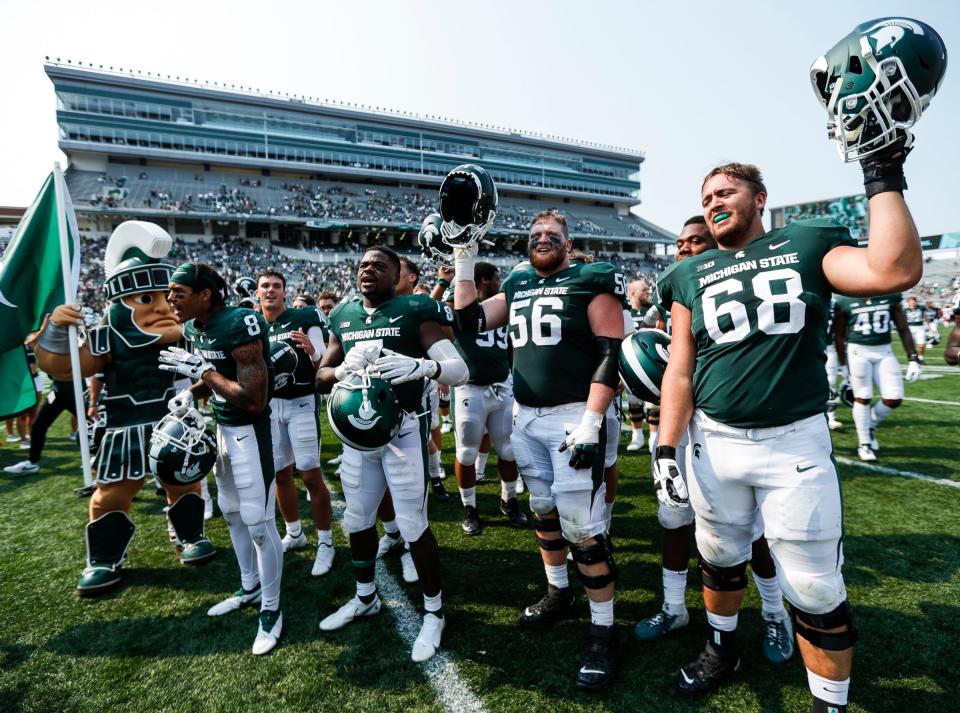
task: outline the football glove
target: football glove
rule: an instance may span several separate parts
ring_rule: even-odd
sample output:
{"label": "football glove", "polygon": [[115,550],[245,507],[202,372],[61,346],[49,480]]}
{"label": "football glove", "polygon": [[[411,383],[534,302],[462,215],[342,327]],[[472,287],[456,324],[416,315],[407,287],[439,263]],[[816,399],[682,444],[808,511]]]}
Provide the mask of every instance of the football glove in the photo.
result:
{"label": "football glove", "polygon": [[568,433],[565,440],[558,449],[560,453],[573,446],[569,462],[570,467],[578,470],[592,468],[600,455],[599,444],[599,432],[602,424],[603,414],[585,411],[578,426]]}
{"label": "football glove", "polygon": [[905,378],[909,382],[914,382],[919,379],[922,372],[923,357],[915,354],[909,357]]}
{"label": "football glove", "polygon": [[167,402],[168,411],[177,415],[181,415],[194,406],[194,397],[191,389],[184,389]]}
{"label": "football glove", "polygon": [[658,500],[665,505],[672,508],[684,508],[689,507],[689,495],[676,459],[676,448],[667,446],[658,446],[656,449],[653,468],[653,476]]}
{"label": "football glove", "polygon": [[215,370],[215,366],[198,354],[191,353],[179,347],[173,346],[163,350],[159,354],[159,370],[170,371],[198,381],[206,371]]}
{"label": "football glove", "polygon": [[864,177],[865,192],[868,199],[879,193],[893,191],[902,193],[908,187],[903,172],[903,166],[907,156],[912,149],[913,137],[909,131],[902,131],[898,140],[887,148],[861,160],[861,166]]}
{"label": "football glove", "polygon": [[373,364],[379,355],[380,349],[379,345],[371,345],[356,346],[349,351],[344,358],[343,362],[335,369],[335,376],[338,381],[342,381],[348,374],[359,371],[365,371],[369,365]]}
{"label": "football glove", "polygon": [[415,358],[400,354],[385,348],[381,352],[382,356],[375,361],[370,372],[390,382],[395,385],[426,378],[431,378],[437,374],[437,363],[429,359]]}

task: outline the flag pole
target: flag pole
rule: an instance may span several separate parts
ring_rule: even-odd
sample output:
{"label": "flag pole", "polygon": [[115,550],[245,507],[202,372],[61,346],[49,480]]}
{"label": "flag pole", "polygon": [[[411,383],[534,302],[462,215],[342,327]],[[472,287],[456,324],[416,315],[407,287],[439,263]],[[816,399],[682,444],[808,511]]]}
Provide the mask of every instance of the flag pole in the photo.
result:
{"label": "flag pole", "polygon": [[[90,487],[93,483],[86,414],[86,406],[83,396],[83,377],[81,373],[78,339],[78,331],[76,325],[69,325],[69,340],[73,388],[77,412],[76,414],[83,472],[84,485]],[[54,169],[55,191],[60,242],[61,263],[65,301],[68,305],[76,303],[78,285],[73,284],[69,251],[65,196],[67,190],[59,162],[55,162]],[[80,236],[75,236],[78,243]]]}

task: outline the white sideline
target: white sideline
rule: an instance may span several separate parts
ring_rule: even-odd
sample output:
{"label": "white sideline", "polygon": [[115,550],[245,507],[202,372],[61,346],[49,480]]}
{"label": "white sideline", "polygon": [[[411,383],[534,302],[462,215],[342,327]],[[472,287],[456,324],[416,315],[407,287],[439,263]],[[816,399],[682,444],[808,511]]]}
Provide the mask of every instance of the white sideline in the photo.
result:
{"label": "white sideline", "polygon": [[942,405],[960,406],[960,402],[928,399],[915,397],[904,397],[904,400],[909,401]]}
{"label": "white sideline", "polygon": [[[453,713],[486,713],[486,709],[480,700],[476,697],[460,674],[457,665],[446,651],[441,649],[428,661],[419,664],[444,709]],[[411,651],[422,624],[422,618],[396,579],[387,569],[382,560],[377,560],[375,582],[382,602],[393,618],[398,634],[407,646],[407,652]],[[342,529],[342,518],[345,502],[339,494],[331,490],[331,504],[334,518],[340,521]]]}
{"label": "white sideline", "polygon": [[840,463],[890,475],[894,475],[914,479],[945,485],[956,488],[960,488],[960,482],[942,478],[938,478],[910,471],[905,471],[892,468],[863,462],[843,457],[839,457],[835,456],[835,460]]}

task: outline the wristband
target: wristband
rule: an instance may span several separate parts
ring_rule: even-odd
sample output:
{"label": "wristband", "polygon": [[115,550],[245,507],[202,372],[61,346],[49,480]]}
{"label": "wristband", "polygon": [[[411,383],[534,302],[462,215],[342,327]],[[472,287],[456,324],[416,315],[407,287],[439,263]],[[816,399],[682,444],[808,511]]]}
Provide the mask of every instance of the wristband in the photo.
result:
{"label": "wristband", "polygon": [[450,287],[450,282],[444,278],[438,278],[436,282],[437,282],[437,284],[445,289]]}
{"label": "wristband", "polygon": [[657,446],[655,453],[655,460],[666,459],[676,460],[676,448],[671,446]]}
{"label": "wristband", "polygon": [[456,257],[454,261],[455,277],[455,281],[465,281],[474,282],[475,257]]}
{"label": "wristband", "polygon": [[322,360],[322,355],[317,351],[316,351],[308,356],[310,356],[311,363],[317,363]]}
{"label": "wristband", "polygon": [[69,328],[55,324],[50,320],[37,340],[37,346],[48,352],[56,354],[67,354],[70,352],[69,343]]}

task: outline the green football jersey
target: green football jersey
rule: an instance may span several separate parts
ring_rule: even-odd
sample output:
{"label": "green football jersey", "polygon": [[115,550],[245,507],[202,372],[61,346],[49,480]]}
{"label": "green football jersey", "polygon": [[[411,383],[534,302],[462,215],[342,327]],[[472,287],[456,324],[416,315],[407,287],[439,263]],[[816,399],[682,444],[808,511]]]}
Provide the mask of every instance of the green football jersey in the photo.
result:
{"label": "green football jersey", "polygon": [[[231,353],[237,348],[252,341],[260,341],[268,373],[268,384],[272,384],[273,378],[269,357],[268,325],[260,313],[248,308],[228,306],[217,311],[207,323],[200,324],[193,319],[184,325],[184,335],[192,344],[193,350],[209,361],[221,375],[233,381],[237,381],[237,364]],[[261,423],[269,420],[270,409],[268,404],[261,414],[254,415],[232,404],[214,391],[210,399],[215,420],[222,425],[235,426]]]}
{"label": "green football jersey", "polygon": [[[505,381],[510,371],[507,328],[503,327],[474,335],[461,335],[454,322],[453,327],[455,339],[455,345],[468,367],[470,377],[467,383],[475,385],[486,386]],[[452,286],[443,293],[443,302],[451,306],[454,298]]]}
{"label": "green football jersey", "polygon": [[838,245],[856,245],[846,228],[830,219],[798,221],[755,238],[740,250],[712,250],[676,263],[663,272],[657,288],[659,302],[669,310],[675,301],[691,310],[693,335],[697,351],[693,388],[695,406],[720,423],[739,428],[757,428],[783,425],[823,412],[829,391],[825,371],[825,349],[831,289],[822,271],[823,256]]}
{"label": "green football jersey", "polygon": [[323,337],[325,342],[327,336],[323,327],[324,321],[321,311],[314,307],[288,308],[269,324],[269,342],[284,341],[295,349],[298,359],[292,381],[273,394],[277,398],[290,399],[313,394],[315,388],[314,384],[316,371],[309,357],[290,336],[292,332],[302,329],[305,334],[313,327],[320,327],[324,333]]}
{"label": "green football jersey", "polygon": [[891,343],[892,317],[892,310],[902,302],[901,292],[893,294],[875,297],[853,297],[839,296],[836,301],[837,307],[847,318],[847,330],[846,341],[851,344],[870,345],[883,345]]}
{"label": "green football jersey", "polygon": [[533,268],[515,269],[501,285],[509,310],[509,334],[513,352],[514,393],[518,403],[532,407],[546,407],[586,401],[598,359],[593,335],[587,316],[588,305],[597,294],[610,293],[620,302],[626,291],[624,277],[610,263],[598,262],[590,264],[578,264],[547,277],[539,277]]}
{"label": "green football jersey", "polygon": [[907,307],[904,308],[904,314],[908,326],[923,326],[925,323],[925,309],[918,306],[918,307],[911,309]]}
{"label": "green football jersey", "polygon": [[[335,308],[329,315],[329,327],[336,336],[345,355],[355,346],[375,345],[413,358],[422,358],[428,356],[421,343],[420,323],[433,320],[447,327],[453,323],[453,313],[449,307],[425,295],[398,295],[368,312],[361,300],[344,303]],[[405,411],[418,413],[423,410],[424,379],[397,385],[394,389],[401,406]]]}

